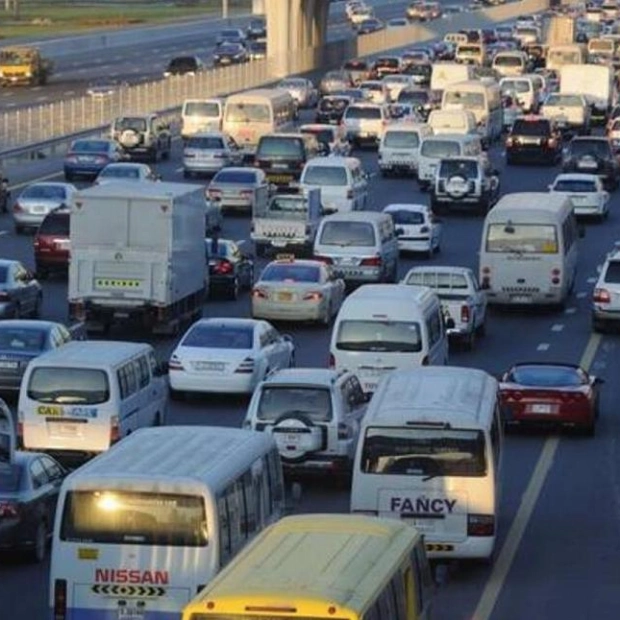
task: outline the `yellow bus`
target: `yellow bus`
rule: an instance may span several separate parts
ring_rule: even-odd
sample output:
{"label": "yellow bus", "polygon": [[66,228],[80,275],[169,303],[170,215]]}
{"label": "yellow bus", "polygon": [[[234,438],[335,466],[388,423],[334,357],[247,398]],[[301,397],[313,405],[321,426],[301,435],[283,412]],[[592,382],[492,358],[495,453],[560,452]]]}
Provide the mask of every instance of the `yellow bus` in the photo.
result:
{"label": "yellow bus", "polygon": [[414,528],[398,520],[352,515],[312,515],[287,516],[265,530],[185,607],[182,620],[429,620],[431,609],[433,584],[421,534]]}

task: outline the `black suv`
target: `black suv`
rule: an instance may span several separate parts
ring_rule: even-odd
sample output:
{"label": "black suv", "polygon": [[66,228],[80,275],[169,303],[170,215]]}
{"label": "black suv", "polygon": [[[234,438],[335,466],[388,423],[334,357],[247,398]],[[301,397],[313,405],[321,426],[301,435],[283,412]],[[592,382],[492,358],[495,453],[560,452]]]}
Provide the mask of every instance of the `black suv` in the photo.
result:
{"label": "black suv", "polygon": [[315,136],[307,134],[268,134],[260,138],[255,155],[255,165],[265,171],[268,182],[277,186],[287,185],[299,180],[306,162],[310,159],[319,155],[320,147]]}
{"label": "black suv", "polygon": [[173,76],[191,75],[197,73],[203,69],[203,64],[199,59],[193,56],[180,56],[172,59],[169,63],[164,73],[164,77]]}
{"label": "black suv", "polygon": [[345,112],[351,101],[350,97],[337,95],[330,95],[320,98],[315,117],[315,123],[328,124],[332,124],[336,125],[340,123]]}
{"label": "black suv", "polygon": [[506,162],[510,165],[520,162],[527,163],[536,163],[543,162],[554,166],[559,160],[562,153],[562,139],[560,131],[552,120],[540,117],[534,116],[516,119],[510,131],[506,141]]}
{"label": "black suv", "polygon": [[620,179],[620,165],[615,155],[611,141],[607,137],[580,136],[572,139],[565,151],[562,163],[563,172],[573,172],[598,175],[602,180],[606,190],[614,190],[618,187]]}

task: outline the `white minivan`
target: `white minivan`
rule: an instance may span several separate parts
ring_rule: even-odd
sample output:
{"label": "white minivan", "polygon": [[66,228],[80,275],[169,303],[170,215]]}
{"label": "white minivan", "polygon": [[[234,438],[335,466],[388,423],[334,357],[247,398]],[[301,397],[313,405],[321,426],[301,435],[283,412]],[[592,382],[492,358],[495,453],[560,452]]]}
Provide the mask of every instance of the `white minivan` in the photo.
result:
{"label": "white minivan", "polygon": [[433,135],[454,134],[464,134],[477,135],[477,125],[475,116],[472,111],[452,109],[454,110],[432,110],[427,121],[429,127],[431,128]]}
{"label": "white minivan", "polygon": [[419,151],[421,140],[433,134],[432,130],[427,123],[413,123],[403,122],[388,125],[383,135],[378,152],[378,163],[382,176],[404,174],[416,175],[418,167]]}
{"label": "white minivan", "polygon": [[347,297],[341,307],[333,327],[330,345],[330,365],[338,370],[348,369],[357,375],[365,392],[375,392],[381,380],[393,370],[430,365],[445,365],[448,361],[448,340],[440,301],[435,293],[427,287],[394,284],[364,285]]}
{"label": "white minivan", "polygon": [[224,105],[224,99],[212,98],[210,99],[189,99],[184,101],[181,113],[181,135],[184,140],[198,133],[213,132],[218,132],[222,129]]}
{"label": "white minivan", "polygon": [[116,341],[75,341],[45,353],[30,362],[22,379],[18,404],[18,427],[23,447],[27,449],[74,457],[97,454],[106,450],[116,441],[141,427],[158,426],[164,423],[167,406],[167,389],[164,365],[157,362],[152,346],[148,344]]}
{"label": "white minivan", "polygon": [[329,213],[365,210],[368,202],[368,175],[364,172],[360,160],[356,158],[331,155],[329,156],[310,159],[305,165],[300,178],[300,184],[303,189],[320,188],[321,192],[321,200],[324,213]]}

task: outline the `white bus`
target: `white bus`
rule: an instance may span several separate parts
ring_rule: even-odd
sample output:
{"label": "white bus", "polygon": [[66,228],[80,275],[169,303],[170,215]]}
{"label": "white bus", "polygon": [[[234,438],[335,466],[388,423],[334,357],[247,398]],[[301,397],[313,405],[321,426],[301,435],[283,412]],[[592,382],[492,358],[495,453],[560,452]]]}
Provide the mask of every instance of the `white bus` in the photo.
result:
{"label": "white bus", "polygon": [[228,97],[225,104],[222,128],[223,132],[229,135],[241,146],[250,151],[254,151],[261,137],[266,134],[291,130],[297,114],[297,107],[294,100],[287,90],[275,89],[258,89],[235,94]]}
{"label": "white bus", "polygon": [[132,619],[149,620],[179,620],[184,607],[248,541],[264,528],[282,516],[284,491],[280,456],[271,434],[230,428],[186,426],[144,429],[135,432],[67,477],[60,491],[53,535],[50,598],[53,619],[58,620]]}
{"label": "white bus", "polygon": [[479,258],[479,280],[490,304],[499,304],[562,306],[575,284],[578,254],[578,237],[583,235],[583,229],[578,228],[574,215],[571,199],[563,194],[529,192],[504,195],[486,217],[483,228]]}
{"label": "white bus", "polygon": [[425,535],[427,555],[432,558],[491,559],[495,543],[501,487],[502,451],[503,440],[497,381],[482,370],[468,368],[427,366],[414,369],[394,371],[384,379],[372,399],[363,421],[354,464],[351,497],[351,512],[405,520]]}

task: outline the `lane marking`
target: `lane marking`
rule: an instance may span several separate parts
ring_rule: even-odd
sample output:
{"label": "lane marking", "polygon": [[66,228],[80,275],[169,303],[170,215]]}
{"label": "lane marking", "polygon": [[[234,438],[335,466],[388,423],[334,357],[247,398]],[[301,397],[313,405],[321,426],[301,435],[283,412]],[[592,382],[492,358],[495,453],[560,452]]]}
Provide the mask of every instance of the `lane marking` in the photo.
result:
{"label": "lane marking", "polygon": [[[492,614],[507,578],[545,482],[551,469],[560,440],[560,436],[554,436],[546,439],[537,462],[503,546],[494,565],[490,576],[486,584],[478,604],[473,613],[472,620],[489,620]],[[579,365],[589,372],[601,341],[601,335],[594,333],[590,337],[582,355]]]}
{"label": "lane marking", "polygon": [[26,181],[25,181],[9,186],[9,190],[14,190],[23,188],[34,183],[40,182],[63,176],[63,171],[60,171],[52,173]]}
{"label": "lane marking", "polygon": [[9,231],[7,230],[0,230],[0,236],[3,236],[9,234]]}
{"label": "lane marking", "polygon": [[584,298],[588,295],[587,294],[586,292],[580,292],[576,294],[576,297],[580,299]]}
{"label": "lane marking", "polygon": [[537,347],[537,351],[546,351],[549,349],[550,345],[549,343],[540,343]]}
{"label": "lane marking", "polygon": [[587,279],[587,282],[591,284],[596,283],[596,282],[598,278],[594,277],[591,277]]}
{"label": "lane marking", "polygon": [[577,308],[575,307],[570,307],[565,309],[565,314],[575,314],[577,310]]}
{"label": "lane marking", "polygon": [[554,332],[561,332],[564,328],[565,327],[564,324],[555,324],[551,327],[551,331]]}

